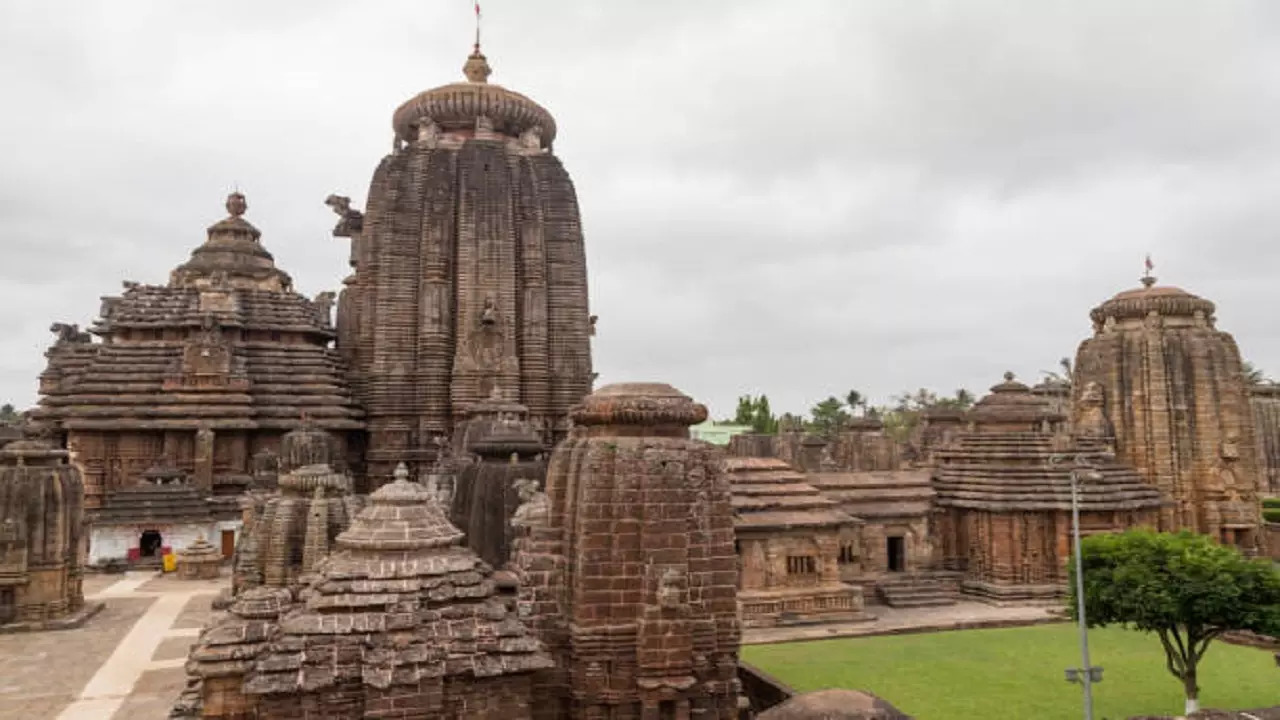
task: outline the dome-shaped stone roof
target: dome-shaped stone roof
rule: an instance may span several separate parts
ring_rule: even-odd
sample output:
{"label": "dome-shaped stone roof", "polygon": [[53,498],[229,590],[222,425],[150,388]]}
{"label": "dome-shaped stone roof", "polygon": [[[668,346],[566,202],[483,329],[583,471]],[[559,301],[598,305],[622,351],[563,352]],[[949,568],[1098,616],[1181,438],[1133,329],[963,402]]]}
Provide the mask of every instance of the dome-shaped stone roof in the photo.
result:
{"label": "dome-shaped stone roof", "polygon": [[1155,285],[1155,278],[1148,276],[1143,279],[1143,287],[1122,291],[1092,310],[1090,316],[1095,323],[1103,323],[1110,317],[1119,320],[1133,318],[1143,318],[1152,312],[1165,316],[1175,316],[1192,317],[1198,312],[1211,319],[1215,311],[1215,304],[1178,287]]}
{"label": "dome-shaped stone roof", "polygon": [[976,424],[1023,422],[1037,422],[1043,419],[1062,419],[1061,413],[1055,411],[1045,398],[1032,392],[1031,388],[1016,379],[1012,372],[1006,372],[1003,381],[990,388],[990,394],[978,401],[969,413],[969,418]]}
{"label": "dome-shaped stone roof", "polygon": [[760,714],[758,720],[912,720],[906,715],[881,698],[867,692],[845,689],[827,689],[798,695]]}
{"label": "dome-shaped stone roof", "polygon": [[410,143],[417,138],[420,125],[426,120],[433,122],[444,132],[475,130],[479,117],[487,118],[495,131],[515,138],[530,130],[538,131],[541,147],[550,147],[556,133],[555,121],[549,112],[536,102],[521,94],[487,82],[491,70],[486,58],[477,47],[463,66],[467,81],[449,84],[424,91],[402,104],[393,114],[393,126],[399,139]]}

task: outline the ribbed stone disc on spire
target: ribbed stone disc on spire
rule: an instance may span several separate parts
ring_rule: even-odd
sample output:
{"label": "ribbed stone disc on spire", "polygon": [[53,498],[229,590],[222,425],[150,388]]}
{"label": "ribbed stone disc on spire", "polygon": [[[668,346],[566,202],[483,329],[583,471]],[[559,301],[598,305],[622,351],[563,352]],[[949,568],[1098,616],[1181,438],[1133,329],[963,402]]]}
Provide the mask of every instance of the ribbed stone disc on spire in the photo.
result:
{"label": "ribbed stone disc on spire", "polygon": [[405,551],[462,544],[464,534],[449,521],[438,505],[434,497],[422,485],[408,481],[403,465],[397,469],[395,481],[380,488],[369,497],[369,504],[357,517],[349,529],[337,538],[337,547],[354,550],[380,550]]}
{"label": "ribbed stone disc on spire", "polygon": [[663,383],[620,383],[606,386],[591,394],[572,413],[573,420],[580,425],[637,425],[648,426],[671,425],[691,426],[707,419],[707,407],[696,402],[673,387]]}

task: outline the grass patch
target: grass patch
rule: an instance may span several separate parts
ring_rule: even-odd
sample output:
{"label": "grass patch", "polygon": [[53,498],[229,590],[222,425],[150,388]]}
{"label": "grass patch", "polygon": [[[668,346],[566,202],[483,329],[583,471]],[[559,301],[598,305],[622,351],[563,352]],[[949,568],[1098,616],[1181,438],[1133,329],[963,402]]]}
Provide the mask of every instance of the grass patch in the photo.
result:
{"label": "grass patch", "polygon": [[[844,639],[743,647],[742,658],[801,691],[838,687],[871,691],[920,720],[1077,720],[1081,715],[1081,688],[1064,680],[1064,668],[1079,666],[1078,632],[1073,624],[1057,624],[1028,627]],[[1160,642],[1155,636],[1112,628],[1090,630],[1091,661],[1104,668],[1104,682],[1094,686],[1095,718],[1117,720],[1143,714],[1179,715],[1184,707],[1180,683],[1167,672]],[[1200,666],[1201,707],[1244,709],[1280,704],[1280,674],[1270,653],[1214,641]]]}

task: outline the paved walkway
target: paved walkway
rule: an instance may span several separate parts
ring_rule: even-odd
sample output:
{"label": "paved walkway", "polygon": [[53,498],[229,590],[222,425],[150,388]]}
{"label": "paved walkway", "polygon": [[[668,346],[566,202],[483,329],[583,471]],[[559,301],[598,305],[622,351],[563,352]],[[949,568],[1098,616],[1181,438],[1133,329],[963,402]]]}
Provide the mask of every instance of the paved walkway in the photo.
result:
{"label": "paved walkway", "polygon": [[911,608],[892,608],[885,606],[868,606],[867,611],[877,617],[874,621],[830,624],[748,629],[743,631],[742,644],[762,644],[849,637],[1011,626],[1063,621],[1062,617],[1051,613],[1058,607],[1032,606],[1015,606],[999,607],[971,601],[962,601],[950,606]]}
{"label": "paved walkway", "polygon": [[47,718],[59,720],[163,720],[185,682],[184,659],[209,611],[208,604],[223,583],[208,581],[183,581],[155,572],[130,572],[122,576],[94,576],[92,586],[86,578],[87,599],[106,603],[106,609],[82,628],[57,632],[14,634],[0,638],[0,720]]}

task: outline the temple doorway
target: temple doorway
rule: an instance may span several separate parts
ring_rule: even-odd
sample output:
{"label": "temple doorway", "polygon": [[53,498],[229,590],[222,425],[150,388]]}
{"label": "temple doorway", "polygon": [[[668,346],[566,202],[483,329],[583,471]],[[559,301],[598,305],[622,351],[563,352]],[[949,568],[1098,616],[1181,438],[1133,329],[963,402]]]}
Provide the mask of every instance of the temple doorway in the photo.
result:
{"label": "temple doorway", "polygon": [[903,536],[890,536],[886,538],[887,564],[889,572],[903,572],[905,569],[905,541]]}
{"label": "temple doorway", "polygon": [[11,588],[0,588],[0,625],[14,622],[16,619],[15,590]]}
{"label": "temple doorway", "polygon": [[162,546],[162,536],[158,531],[152,530],[147,530],[142,533],[139,541],[139,552],[140,556],[145,558],[158,557]]}
{"label": "temple doorway", "polygon": [[235,530],[221,530],[221,551],[223,558],[229,559],[234,556],[235,542]]}

